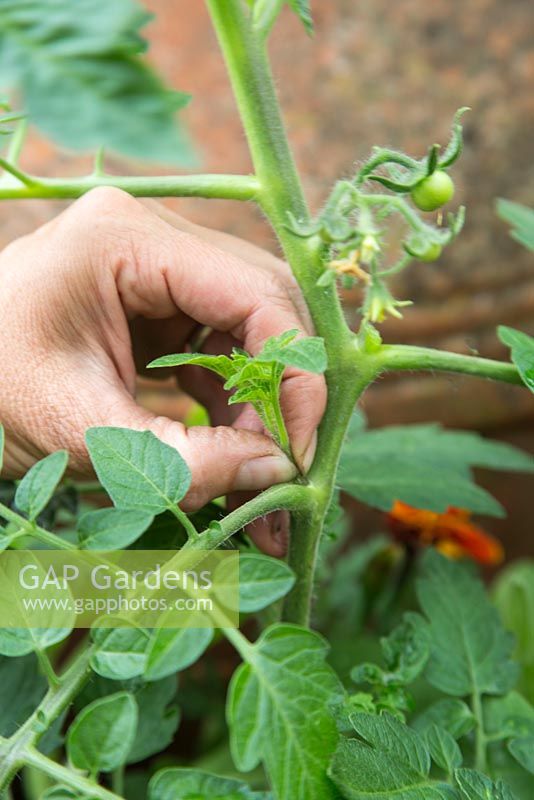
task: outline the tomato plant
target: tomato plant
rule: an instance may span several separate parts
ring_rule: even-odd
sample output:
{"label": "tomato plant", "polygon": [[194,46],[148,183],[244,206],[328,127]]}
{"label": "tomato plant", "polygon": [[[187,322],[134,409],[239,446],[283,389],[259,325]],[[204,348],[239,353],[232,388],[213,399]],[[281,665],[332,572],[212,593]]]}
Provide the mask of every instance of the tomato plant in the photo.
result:
{"label": "tomato plant", "polygon": [[[474,481],[472,468],[533,471],[532,459],[512,447],[429,424],[371,431],[355,407],[369,385],[394,371],[438,371],[476,376],[534,389],[534,340],[525,333],[501,326],[498,336],[511,350],[511,363],[403,344],[384,344],[377,326],[389,315],[400,317],[409,300],[395,298],[388,279],[417,261],[434,261],[462,230],[464,209],[429,222],[417,212],[439,209],[453,198],[454,184],[448,173],[462,151],[462,109],[456,114],[447,146],[432,145],[422,158],[377,147],[352,176],[336,182],[320,213],[311,215],[286,137],[265,46],[283,4],[282,0],[206,0],[229,74],[253,159],[253,175],[114,176],[106,172],[104,147],[130,156],[185,163],[191,154],[189,142],[173,116],[188,98],[168,90],[143,60],[139,28],[147,19],[134,0],[93,0],[10,3],[1,1],[0,59],[7,83],[18,88],[27,113],[13,112],[6,101],[0,131],[10,141],[1,165],[0,198],[77,198],[96,186],[114,186],[141,197],[186,196],[252,201],[268,219],[305,298],[317,335],[296,340],[294,330],[265,342],[259,354],[161,354],[151,368],[197,364],[222,377],[231,403],[250,403],[279,446],[292,457],[279,399],[281,377],[288,366],[326,375],[329,396],[312,468],[291,482],[271,487],[231,512],[217,502],[192,515],[180,508],[192,478],[182,456],[150,433],[107,427],[89,429],[85,440],[100,485],[87,487],[63,479],[69,455],[61,450],[36,463],[17,486],[6,483],[0,506],[2,552],[128,552],[154,548],[195,558],[199,552],[233,549],[240,553],[239,609],[247,623],[242,630],[220,622],[182,627],[110,624],[73,638],[74,624],[0,627],[0,793],[7,798],[15,785],[30,800],[135,800],[146,795],[150,800],[337,800],[383,799],[528,800],[532,795],[534,764],[533,660],[524,625],[532,616],[532,566],[512,567],[499,580],[494,602],[472,569],[446,556],[467,554],[495,562],[501,551],[469,518],[469,513],[503,516],[503,507]],[[19,162],[28,120],[66,147],[98,149],[92,174],[76,178],[45,178],[26,173]],[[352,550],[346,534],[340,491],[388,514],[398,543],[380,537]],[[292,531],[287,564],[255,552],[243,529],[255,519],[278,509],[292,513]],[[168,751],[182,718],[205,719],[202,753],[177,759]],[[358,331],[346,324],[339,287],[357,282],[363,297]],[[502,201],[500,210],[516,226],[515,237],[532,246],[532,212]],[[308,0],[287,0],[309,32],[313,26]],[[112,506],[87,503],[87,491],[106,493]],[[404,225],[400,244],[389,223],[393,216]],[[368,621],[383,635],[369,648]],[[237,662],[228,686],[223,678]]]}

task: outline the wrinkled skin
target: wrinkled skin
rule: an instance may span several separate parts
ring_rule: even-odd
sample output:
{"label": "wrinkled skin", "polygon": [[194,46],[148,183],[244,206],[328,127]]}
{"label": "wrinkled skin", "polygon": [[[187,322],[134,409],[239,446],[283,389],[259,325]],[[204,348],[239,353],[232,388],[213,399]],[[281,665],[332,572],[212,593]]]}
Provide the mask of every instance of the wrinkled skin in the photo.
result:
{"label": "wrinkled skin", "polygon": [[[85,429],[95,425],[111,425],[150,430],[181,453],[192,471],[192,486],[182,506],[189,512],[222,495],[230,495],[231,508],[256,491],[293,478],[297,470],[265,433],[255,413],[246,406],[229,407],[218,377],[198,367],[180,367],[179,380],[183,389],[208,407],[214,427],[185,428],[180,422],[155,415],[138,405],[134,397],[136,376],[151,359],[164,354],[183,351],[205,325],[213,330],[201,345],[204,352],[227,352],[236,344],[256,354],[266,338],[297,327],[305,335],[313,333],[306,307],[288,267],[280,260],[248,243],[192,224],[154,203],[142,203],[117,189],[103,188],[91,191],[46,226],[10,244],[0,255],[0,298],[2,378],[0,386],[0,419],[6,428],[5,476],[20,477],[36,460],[57,449],[66,448],[71,455],[70,466],[73,475],[91,475],[91,468],[84,442]],[[304,471],[308,468],[314,455],[317,427],[325,407],[326,389],[323,377],[287,369],[282,386],[282,405],[295,457]],[[260,547],[276,556],[285,552],[287,521],[281,512],[253,523],[250,531]]]}

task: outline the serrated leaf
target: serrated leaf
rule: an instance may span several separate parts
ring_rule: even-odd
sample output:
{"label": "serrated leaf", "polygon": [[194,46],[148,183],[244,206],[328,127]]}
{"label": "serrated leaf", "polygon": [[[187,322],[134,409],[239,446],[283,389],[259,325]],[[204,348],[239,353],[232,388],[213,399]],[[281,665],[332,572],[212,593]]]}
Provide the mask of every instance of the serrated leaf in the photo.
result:
{"label": "serrated leaf", "polygon": [[199,770],[184,768],[169,768],[158,771],[153,777],[149,785],[148,800],[202,800],[268,800],[272,796],[265,793],[252,791],[246,784],[241,781],[223,777]]}
{"label": "serrated leaf", "polygon": [[330,770],[331,776],[346,800],[390,800],[393,796],[399,800],[453,800],[455,796],[454,790],[447,784],[429,778],[430,758],[423,739],[405,725],[388,714],[377,716],[369,714],[353,714],[350,719],[362,740],[346,739],[341,741],[334,756]]}
{"label": "serrated leaf", "polygon": [[462,800],[515,800],[515,796],[506,784],[501,781],[494,782],[489,778],[481,773],[474,770],[461,768],[456,770],[455,775],[456,782],[460,789]]}
{"label": "serrated leaf", "polygon": [[517,369],[525,385],[534,393],[534,338],[520,331],[504,326],[498,326],[498,335],[500,340],[511,349],[511,358]]}
{"label": "serrated leaf", "polygon": [[75,150],[95,149],[104,146],[127,156],[164,162],[186,164],[190,162],[191,154],[186,138],[176,123],[175,112],[186,104],[188,96],[166,88],[144,59],[140,58],[146,46],[138,31],[151,18],[135,0],[79,0],[74,4],[67,0],[48,0],[45,15],[40,0],[26,0],[14,3],[9,0],[0,0],[0,70],[6,83],[21,91],[30,120],[59,144]]}
{"label": "serrated leaf", "polygon": [[312,35],[314,31],[313,19],[309,0],[288,0],[289,5],[293,11],[299,18],[304,26],[308,34]]}
{"label": "serrated leaf", "polygon": [[458,745],[450,733],[446,730],[432,723],[426,732],[426,741],[431,757],[435,764],[443,769],[448,774],[452,774],[455,769],[461,766],[462,762],[462,754]]}
{"label": "serrated leaf", "polygon": [[86,770],[93,775],[101,771],[109,773],[125,763],[135,738],[138,715],[137,706],[132,693],[120,692],[92,702],[79,713],[69,729],[66,742],[68,757],[73,766],[79,769]]}
{"label": "serrated leaf", "polygon": [[233,564],[229,562],[224,562],[218,567],[215,578],[217,597],[228,607],[232,607],[234,599],[237,595],[239,602],[239,610],[243,613],[255,612],[267,607],[280,598],[285,596],[295,583],[295,576],[291,569],[285,562],[259,554],[251,553],[241,554],[239,560],[239,575],[235,576],[235,569]]}
{"label": "serrated leaf", "polygon": [[180,353],[163,356],[152,361],[146,366],[149,368],[171,368],[184,365],[201,366],[213,372],[226,379],[230,377],[235,371],[235,367],[231,359],[227,356],[221,355],[217,356],[197,354]]}
{"label": "serrated leaf", "polygon": [[26,515],[30,521],[34,521],[49,502],[66,469],[68,461],[68,455],[66,451],[60,450],[49,455],[32,466],[18,485],[15,497],[15,504],[19,511]]}
{"label": "serrated leaf", "polygon": [[397,499],[416,507],[442,513],[450,505],[476,512],[502,516],[503,510],[497,501],[473,482],[470,468],[474,466],[495,469],[534,471],[534,460],[529,456],[507,445],[486,440],[476,434],[444,430],[436,425],[415,425],[367,431],[350,429],[342,452],[337,482],[343,490],[365,503],[388,511]]}
{"label": "serrated leaf", "polygon": [[209,627],[195,628],[184,627],[177,629],[160,628],[153,631],[146,651],[147,657],[143,678],[148,681],[159,680],[186,668],[197,661],[211,643],[213,636],[213,629]]}
{"label": "serrated leaf", "polygon": [[118,508],[139,509],[153,514],[162,512],[176,505],[187,493],[191,480],[190,470],[178,451],[161,441],[152,432],[110,427],[94,427],[86,431],[86,442],[93,465],[100,481]]}
{"label": "serrated leaf", "polygon": [[497,212],[500,217],[512,225],[511,236],[530,250],[534,250],[534,210],[524,205],[504,199],[500,198],[497,201]]}
{"label": "serrated leaf", "polygon": [[135,699],[138,709],[138,724],[135,738],[127,760],[128,764],[137,763],[165,750],[172,741],[180,720],[180,713],[178,708],[173,702],[176,694],[177,682],[175,677],[170,676],[163,680],[145,685],[135,692]]}
{"label": "serrated leaf", "polygon": [[434,686],[447,694],[460,697],[476,694],[501,694],[511,688],[517,679],[517,666],[511,659],[514,639],[504,628],[479,579],[468,573],[463,566],[447,559],[432,549],[425,553],[421,577],[417,581],[417,594],[421,607],[429,621],[430,658],[425,673],[427,680]]}
{"label": "serrated leaf", "polygon": [[143,629],[131,627],[122,627],[118,628],[95,628],[92,633],[96,648],[91,660],[91,667],[95,672],[103,677],[113,680],[126,680],[141,676],[146,668],[147,657],[146,653],[150,640],[149,633]]}
{"label": "serrated leaf", "polygon": [[326,769],[338,738],[334,717],[327,706],[343,694],[338,679],[325,661],[328,645],[319,635],[295,625],[279,624],[269,627],[245,654],[246,662],[233,675],[227,705],[227,716],[231,734],[231,747],[234,760],[239,769],[247,771],[263,761],[277,800],[292,800],[299,795],[309,800],[329,800],[336,797],[336,792],[326,775]]}
{"label": "serrated leaf", "polygon": [[125,549],[139,538],[151,524],[154,518],[152,514],[142,511],[105,508],[88,512],[81,517],[77,526],[78,532],[79,548],[85,550],[96,550],[103,551]]}
{"label": "serrated leaf", "polygon": [[261,351],[255,360],[260,361],[274,361],[281,364],[298,368],[311,373],[322,374],[327,368],[327,357],[323,338],[316,337],[295,338],[298,332],[297,330],[287,332],[285,341],[282,337],[272,337],[266,341]]}
{"label": "serrated leaf", "polygon": [[466,703],[460,700],[451,698],[447,698],[438,701],[427,708],[414,720],[413,725],[419,732],[424,733],[434,724],[446,730],[456,739],[460,738],[472,730],[475,725],[476,720],[471,710]]}

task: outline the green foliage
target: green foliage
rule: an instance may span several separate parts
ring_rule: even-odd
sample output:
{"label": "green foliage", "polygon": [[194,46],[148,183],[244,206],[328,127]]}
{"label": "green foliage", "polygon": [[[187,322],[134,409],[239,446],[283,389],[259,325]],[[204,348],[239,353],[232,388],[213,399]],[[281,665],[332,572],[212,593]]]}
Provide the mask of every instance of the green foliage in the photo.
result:
{"label": "green foliage", "polygon": [[497,200],[497,212],[501,218],[512,225],[511,236],[523,245],[530,250],[534,250],[534,210],[523,205],[501,198]]}
{"label": "green foliage", "polygon": [[15,503],[18,509],[32,521],[38,517],[50,500],[65,471],[68,461],[68,453],[64,451],[58,451],[37,462],[27,473],[18,486],[15,496]]}
{"label": "green foliage", "polygon": [[500,340],[511,349],[511,357],[518,370],[525,385],[534,393],[534,338],[524,333],[505,326],[499,326],[498,333]]}
{"label": "green foliage", "polygon": [[309,35],[313,34],[314,29],[312,15],[309,0],[287,0],[288,4],[301,21]]}
{"label": "green foliage", "polygon": [[191,480],[191,473],[185,462],[175,449],[165,444],[149,431],[142,432],[121,428],[102,427],[89,429],[86,434],[87,445],[93,465],[100,481],[118,508],[125,509],[135,509],[152,514],[156,514],[175,507],[188,491]]}
{"label": "green foliage", "polygon": [[414,729],[424,733],[435,725],[447,732],[456,739],[460,738],[471,731],[476,724],[476,720],[472,712],[465,702],[454,698],[445,698],[435,702],[413,720]]}
{"label": "green foliage", "polygon": [[243,653],[245,662],[233,676],[227,706],[227,717],[230,728],[233,759],[240,770],[249,771],[263,761],[277,800],[290,800],[303,795],[309,800],[327,800],[337,795],[326,776],[326,767],[338,739],[333,718],[328,707],[341,693],[341,688],[334,673],[325,662],[328,644],[317,634],[294,625],[277,624],[264,631],[258,641]]}
{"label": "green foliage", "polygon": [[499,503],[473,481],[471,466],[492,469],[533,471],[534,465],[532,458],[508,445],[487,440],[474,433],[442,430],[438,425],[419,425],[383,428],[379,430],[363,431],[360,417],[354,416],[342,452],[338,475],[338,485],[356,499],[383,510],[390,510],[396,499],[417,507],[442,513],[450,505],[500,517],[504,512]]}
{"label": "green foliage", "polygon": [[147,529],[153,521],[153,516],[143,511],[111,509],[106,508],[88,512],[81,517],[78,524],[79,549],[89,549],[102,551],[115,550],[126,548],[138,539]]}
{"label": "green foliage", "polygon": [[422,574],[417,583],[417,594],[421,607],[429,621],[430,656],[425,673],[427,680],[434,686],[447,694],[460,697],[476,694],[501,694],[513,687],[518,675],[517,665],[511,660],[513,637],[503,627],[496,610],[491,604],[484,590],[482,583],[463,569],[430,549],[425,555]]}
{"label": "green foliage", "polygon": [[253,792],[247,785],[240,781],[230,779],[193,769],[177,768],[168,768],[157,772],[151,780],[149,788],[148,800],[201,800],[268,800],[271,796],[261,792]]}
{"label": "green foliage", "polygon": [[239,600],[239,610],[244,613],[248,613],[260,611],[287,594],[294,584],[296,578],[289,566],[282,561],[253,553],[247,553],[240,556],[238,586],[234,585],[235,571],[233,565],[224,561],[216,572],[218,598],[224,602],[227,596],[229,601],[234,596],[237,588]]}
{"label": "green foliage", "polygon": [[521,676],[519,685],[523,693],[534,704],[534,640],[532,636],[532,621],[534,617],[534,561],[518,561],[505,568],[499,575],[494,588],[494,600],[505,626],[515,635],[515,648],[514,655],[521,667]]}
{"label": "green foliage", "polygon": [[258,355],[254,357],[237,348],[233,349],[231,356],[214,356],[198,354],[176,354],[164,356],[153,361],[148,366],[152,368],[162,367],[167,368],[189,364],[204,367],[225,379],[224,388],[233,392],[228,400],[229,404],[244,403],[252,404],[266,428],[270,431],[277,443],[286,453],[290,454],[289,440],[280,406],[280,387],[285,367],[292,367],[319,374],[325,371],[327,363],[324,341],[316,336],[297,339],[298,330],[291,330],[278,336],[267,339]]}
{"label": "green foliage", "polygon": [[10,658],[0,657],[0,736],[8,737],[14,734],[20,726],[34,710],[42,699],[46,691],[46,680],[39,674],[37,661],[33,653],[19,658]]}
{"label": "green foliage", "polygon": [[164,628],[149,631],[137,628],[97,628],[92,632],[96,647],[91,662],[92,669],[104,678],[123,681],[138,677],[150,682],[160,680],[188,667],[199,658],[209,645],[213,637],[213,631],[210,627],[200,628],[185,627],[176,629]]}
{"label": "green foliage", "polygon": [[463,759],[461,751],[454,737],[446,730],[433,723],[426,732],[426,741],[432,759],[436,765],[442,769],[448,774],[452,774],[455,769],[461,766]]}
{"label": "green foliage", "polygon": [[446,782],[434,780],[430,776],[431,759],[425,740],[415,732],[389,714],[378,716],[360,713],[351,716],[351,723],[359,738],[342,740],[335,753],[330,771],[331,776],[346,800],[390,800],[393,795],[400,800],[454,800],[456,793]]}
{"label": "green foliage", "polygon": [[11,657],[25,655],[34,651],[44,651],[53,645],[64,640],[71,632],[71,628],[43,627],[41,628],[0,628],[0,654]]}
{"label": "green foliage", "polygon": [[182,164],[189,162],[191,155],[185,136],[176,124],[175,112],[186,104],[189,96],[168,90],[140,56],[146,45],[138,31],[151,18],[135,0],[79,0],[74,4],[66,0],[48,0],[45,11],[42,0],[0,0],[0,70],[4,86],[21,90],[30,120],[60,145],[77,150],[89,150],[104,146],[130,157]]}
{"label": "green foliage", "polygon": [[67,736],[67,751],[69,759],[73,766],[79,769],[86,770],[93,776],[102,771],[107,772],[113,771],[126,762],[135,738],[138,715],[137,705],[132,695],[126,692],[120,692],[95,701],[82,710],[70,727]]}
{"label": "green foliage", "polygon": [[142,685],[135,693],[135,699],[138,710],[138,721],[135,738],[127,757],[128,764],[133,764],[144,760],[164,750],[172,742],[180,721],[180,712],[174,701],[176,693],[176,678],[172,675],[162,680]]}

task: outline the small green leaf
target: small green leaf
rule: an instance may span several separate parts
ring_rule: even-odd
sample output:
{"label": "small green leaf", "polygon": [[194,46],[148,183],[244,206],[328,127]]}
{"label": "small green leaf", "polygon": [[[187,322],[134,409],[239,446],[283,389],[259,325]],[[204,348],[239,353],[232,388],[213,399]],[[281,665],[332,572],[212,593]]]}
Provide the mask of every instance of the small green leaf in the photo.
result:
{"label": "small green leaf", "polygon": [[261,351],[255,360],[260,361],[273,361],[283,365],[295,367],[311,373],[322,374],[327,368],[327,357],[323,338],[309,337],[295,339],[299,331],[295,330],[286,333],[279,337],[272,337],[266,341]]}
{"label": "small green leaf", "polygon": [[494,740],[530,737],[534,736],[534,707],[524,697],[514,690],[502,697],[485,698],[483,703],[484,725],[486,732]]}
{"label": "small green leaf", "polygon": [[160,628],[153,631],[147,650],[147,659],[144,674],[145,681],[155,681],[164,678],[186,668],[197,661],[212,641],[213,635],[213,629],[209,627],[201,628],[191,628],[185,627],[177,629]]}
{"label": "small green leaf", "polygon": [[533,774],[534,774],[534,736],[518,739],[514,739],[508,743],[508,749],[512,755],[524,769]]}
{"label": "small green leaf", "polygon": [[136,736],[128,756],[128,764],[137,763],[165,750],[171,744],[180,721],[180,715],[178,707],[173,704],[177,687],[177,681],[174,676],[170,676],[164,680],[144,685],[135,693],[135,698],[138,708],[138,722]]}
{"label": "small green leaf", "polygon": [[229,562],[223,562],[216,571],[215,582],[218,598],[226,605],[232,607],[232,601],[237,595],[239,599],[239,610],[243,613],[256,612],[266,607],[287,594],[294,584],[296,578],[289,566],[283,561],[258,554],[241,554],[239,561],[239,573],[237,585],[234,565]]}
{"label": "small green leaf", "polygon": [[220,355],[186,354],[181,353],[164,356],[151,361],[147,366],[149,368],[170,368],[187,365],[200,366],[214,372],[225,379],[227,379],[233,375],[235,371],[235,367],[232,361],[228,356]]}
{"label": "small green leaf", "polygon": [[458,745],[449,732],[433,723],[426,732],[426,740],[432,760],[448,774],[452,774],[455,769],[461,766],[462,762],[462,754]]}
{"label": "small green leaf", "polygon": [[480,580],[468,573],[463,565],[453,562],[430,548],[424,556],[422,574],[417,583],[417,594],[419,602],[429,621],[430,658],[425,673],[427,680],[434,686],[447,694],[460,697],[476,694],[502,694],[513,686],[517,678],[517,666],[511,659],[514,638],[503,627],[496,610],[492,605]]}
{"label": "small green leaf", "polygon": [[178,451],[161,441],[152,432],[110,427],[89,428],[86,434],[87,445],[94,468],[100,481],[118,508],[139,509],[154,514],[160,513],[176,505],[187,493],[191,480],[190,470]]}
{"label": "small green leaf", "polygon": [[534,251],[534,210],[524,205],[500,198],[497,201],[497,212],[500,217],[512,225],[511,236],[527,248]]}
{"label": "small green leaf", "polygon": [[498,326],[498,335],[501,342],[511,348],[511,357],[513,362],[517,368],[522,379],[526,386],[534,393],[534,338],[520,331],[504,326]]}
{"label": "small green leaf", "polygon": [[254,792],[243,782],[194,769],[182,768],[168,768],[159,771],[153,777],[149,785],[148,800],[268,800],[271,796],[261,792]]}
{"label": "small green leaf", "polygon": [[94,628],[92,633],[96,648],[91,660],[91,667],[95,672],[103,677],[113,680],[128,680],[142,675],[146,667],[147,657],[146,653],[150,641],[148,632],[142,629],[132,627],[110,628]]}
{"label": "small green leaf", "polygon": [[455,778],[461,792],[461,796],[462,800],[515,800],[515,796],[509,788],[501,781],[494,782],[489,778],[481,773],[474,770],[461,768],[455,771]]}
{"label": "small green leaf", "polygon": [[430,706],[417,716],[413,723],[416,730],[424,734],[434,724],[447,731],[456,739],[460,738],[470,732],[475,725],[476,720],[472,712],[465,702],[454,698],[447,698],[438,701]]}
{"label": "small green leaf", "polygon": [[27,516],[29,520],[34,521],[43,510],[50,500],[65,471],[68,461],[68,455],[66,451],[60,450],[48,456],[34,464],[21,481],[18,486],[15,496],[15,504],[20,511]]}
{"label": "small green leaf", "polygon": [[79,769],[86,770],[92,775],[96,775],[99,771],[108,772],[113,771],[125,763],[133,744],[136,733],[138,714],[137,706],[134,697],[126,692],[120,692],[92,702],[80,712],[70,727],[67,736],[67,751],[69,759],[73,766]]}
{"label": "small green leaf", "polygon": [[342,689],[334,672],[326,663],[327,644],[319,635],[296,625],[276,624],[265,630],[256,643],[245,652],[246,663],[240,666],[232,678],[227,705],[227,717],[230,728],[232,754],[237,767],[246,772],[263,761],[277,800],[293,800],[297,797],[304,797],[308,800],[333,800],[338,796],[326,775],[326,769],[338,739],[335,722],[328,705],[342,697]]}
{"label": "small green leaf", "polygon": [[86,513],[79,519],[78,527],[79,549],[101,551],[125,549],[139,538],[151,524],[154,518],[152,514],[142,511],[105,508]]}
{"label": "small green leaf", "polygon": [[288,0],[288,4],[301,21],[309,35],[313,35],[314,29],[313,20],[309,0]]}
{"label": "small green leaf", "polygon": [[65,639],[71,633],[71,628],[58,628],[49,627],[45,628],[0,628],[0,654],[11,657],[25,655],[33,651],[43,651],[55,644]]}

